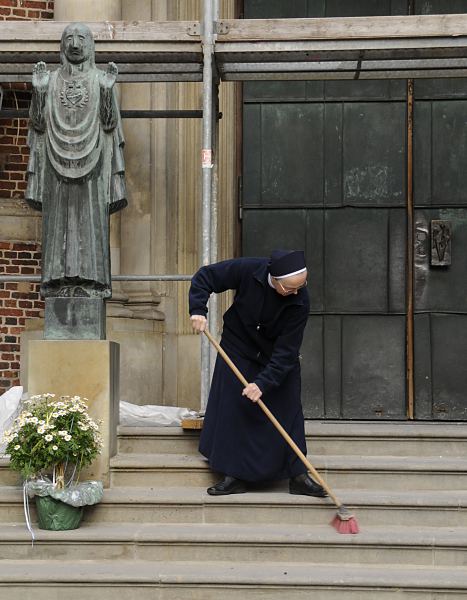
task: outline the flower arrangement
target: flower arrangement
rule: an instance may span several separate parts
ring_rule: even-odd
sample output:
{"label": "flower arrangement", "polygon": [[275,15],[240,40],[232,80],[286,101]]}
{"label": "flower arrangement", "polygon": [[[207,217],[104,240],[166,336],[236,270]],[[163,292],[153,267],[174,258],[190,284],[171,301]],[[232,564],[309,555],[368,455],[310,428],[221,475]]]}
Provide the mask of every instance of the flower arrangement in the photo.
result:
{"label": "flower arrangement", "polygon": [[[61,489],[77,480],[82,469],[93,461],[103,448],[98,425],[89,415],[86,400],[78,396],[61,396],[57,399],[54,394],[46,393],[41,395],[36,395],[25,401],[26,407],[15,420],[12,427],[4,433],[4,440],[7,444],[6,453],[10,455],[10,467],[22,474],[25,479],[50,476],[56,489]],[[73,471],[69,481],[65,483],[65,471],[72,466]]]}

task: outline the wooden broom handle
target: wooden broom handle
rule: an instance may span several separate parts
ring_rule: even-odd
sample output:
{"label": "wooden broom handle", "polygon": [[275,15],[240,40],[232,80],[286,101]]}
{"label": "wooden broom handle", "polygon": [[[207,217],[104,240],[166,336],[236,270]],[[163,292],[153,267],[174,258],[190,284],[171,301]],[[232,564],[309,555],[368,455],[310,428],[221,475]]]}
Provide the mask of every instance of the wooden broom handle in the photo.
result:
{"label": "wooden broom handle", "polygon": [[[318,482],[323,487],[334,502],[339,508],[342,504],[330,489],[326,483],[293,440],[275,417],[260,398],[257,403],[296,454]],[[246,387],[249,383],[229,357],[216,340],[212,336],[208,329],[204,329],[204,333],[237,377],[242,383]]]}

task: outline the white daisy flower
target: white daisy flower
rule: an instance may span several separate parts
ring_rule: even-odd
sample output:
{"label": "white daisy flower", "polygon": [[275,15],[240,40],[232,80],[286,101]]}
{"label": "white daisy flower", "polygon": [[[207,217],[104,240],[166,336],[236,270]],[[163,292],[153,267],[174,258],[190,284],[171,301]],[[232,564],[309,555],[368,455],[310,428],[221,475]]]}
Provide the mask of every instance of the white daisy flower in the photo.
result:
{"label": "white daisy flower", "polygon": [[19,450],[20,449],[20,445],[15,445],[14,448],[14,450]]}
{"label": "white daisy flower", "polygon": [[57,449],[58,451],[58,446],[54,445],[52,446],[52,450],[56,451]]}
{"label": "white daisy flower", "polygon": [[45,437],[45,439],[48,443],[49,442],[53,440],[53,436],[49,434],[48,433]]}
{"label": "white daisy flower", "polygon": [[70,441],[71,439],[71,435],[68,434],[64,436],[64,440],[66,441]]}

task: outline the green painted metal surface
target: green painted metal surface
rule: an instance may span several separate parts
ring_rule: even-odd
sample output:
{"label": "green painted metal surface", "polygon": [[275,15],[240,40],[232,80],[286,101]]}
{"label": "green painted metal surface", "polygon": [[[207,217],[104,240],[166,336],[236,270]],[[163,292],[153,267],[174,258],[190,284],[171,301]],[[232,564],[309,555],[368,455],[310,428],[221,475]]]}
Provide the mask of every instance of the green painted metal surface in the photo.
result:
{"label": "green painted metal surface", "polygon": [[[307,418],[358,419],[406,419],[407,144],[407,98],[405,81],[338,81],[316,82],[284,81],[280,82],[250,82],[244,86],[244,133],[242,251],[243,255],[266,255],[275,247],[304,248],[310,272],[311,311],[302,350],[303,402]],[[467,420],[467,370],[464,365],[467,347],[467,80],[417,80],[415,84],[413,173],[415,237],[414,253],[415,365],[415,415],[416,419]],[[245,0],[245,18],[408,14],[408,1],[330,0],[285,2],[277,0]],[[452,264],[446,268],[430,265],[430,229],[432,220],[447,220],[452,226]],[[416,14],[467,12],[466,1],[414,0]]]}

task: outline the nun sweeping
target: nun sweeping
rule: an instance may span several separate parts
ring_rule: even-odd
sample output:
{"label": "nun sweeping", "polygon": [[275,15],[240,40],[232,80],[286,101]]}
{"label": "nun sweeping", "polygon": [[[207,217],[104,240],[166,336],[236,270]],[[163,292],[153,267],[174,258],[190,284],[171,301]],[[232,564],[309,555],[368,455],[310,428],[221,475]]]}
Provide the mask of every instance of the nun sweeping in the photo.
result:
{"label": "nun sweeping", "polygon": [[308,476],[306,469],[255,402],[260,397],[300,448],[306,455],[304,420],[300,397],[301,387],[299,352],[309,312],[309,298],[306,286],[307,271],[303,252],[275,251],[270,258],[243,258],[227,260],[200,268],[192,279],[189,295],[189,309],[194,330],[203,331],[206,323],[207,305],[210,294],[235,289],[234,304],[225,312],[223,331],[220,344],[250,383],[245,389],[221,357],[217,357],[199,448],[201,453],[208,459],[211,469],[224,474],[224,479],[207,490],[209,494],[218,495],[246,492],[248,482],[258,482],[290,479],[289,492],[322,497],[326,495],[323,489]]}

